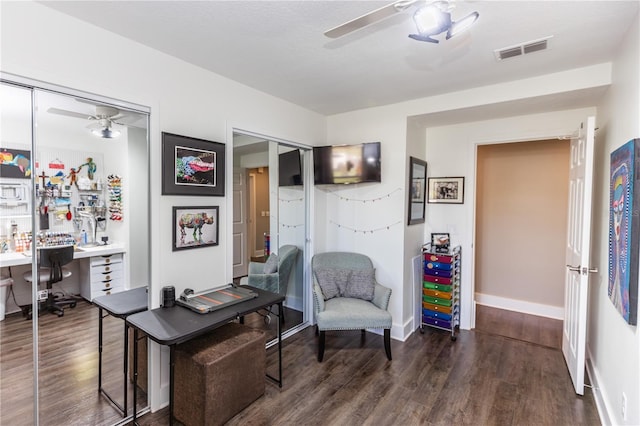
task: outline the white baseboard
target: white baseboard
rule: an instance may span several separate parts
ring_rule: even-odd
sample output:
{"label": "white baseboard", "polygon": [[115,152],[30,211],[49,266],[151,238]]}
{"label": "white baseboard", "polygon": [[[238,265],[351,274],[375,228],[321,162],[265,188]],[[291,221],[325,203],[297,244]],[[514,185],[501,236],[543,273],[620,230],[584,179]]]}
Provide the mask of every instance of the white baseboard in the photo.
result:
{"label": "white baseboard", "polygon": [[600,385],[601,381],[598,373],[591,361],[592,357],[588,347],[586,347],[587,352],[586,367],[588,377],[591,384],[591,391],[595,400],[596,406],[600,419],[601,425],[611,425],[612,423],[611,409],[607,404],[606,401],[610,400],[604,396],[605,390]]}
{"label": "white baseboard", "polygon": [[284,304],[287,308],[289,308],[302,312],[303,310],[303,303],[301,298],[294,296],[287,296],[285,301]]}
{"label": "white baseboard", "polygon": [[559,307],[550,305],[546,305],[519,300],[484,294],[475,292],[475,301],[477,304],[487,306],[539,316],[562,320],[564,319],[564,307]]}

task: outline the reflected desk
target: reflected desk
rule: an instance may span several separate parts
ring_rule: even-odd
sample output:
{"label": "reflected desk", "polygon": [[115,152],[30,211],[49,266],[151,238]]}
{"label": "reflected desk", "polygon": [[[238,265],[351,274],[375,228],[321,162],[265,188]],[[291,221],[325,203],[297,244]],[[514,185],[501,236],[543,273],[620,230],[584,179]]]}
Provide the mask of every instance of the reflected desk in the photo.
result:
{"label": "reflected desk", "polygon": [[[123,415],[123,417],[127,417],[127,389],[128,353],[128,331],[129,327],[126,318],[130,315],[148,310],[148,292],[145,286],[109,295],[101,296],[94,299],[93,303],[99,307],[99,360],[98,383],[99,392],[105,396],[111,403],[115,405]],[[107,314],[124,320],[124,348],[123,355],[124,359],[123,363],[124,367],[124,400],[122,405],[115,401],[106,391],[102,386],[102,363],[103,341],[103,318],[107,315],[103,315],[103,309]]]}
{"label": "reflected desk", "polygon": [[[206,314],[199,314],[186,308],[177,305],[169,308],[159,308],[131,315],[126,318],[126,322],[134,329],[134,356],[133,421],[136,425],[136,405],[138,353],[137,348],[138,332],[142,331],[151,339],[157,343],[169,346],[170,354],[170,372],[169,376],[170,392],[169,408],[170,414],[170,425],[173,425],[174,415],[174,386],[175,346],[212,331],[228,322],[238,319],[242,322],[244,316],[273,305],[278,305],[278,317],[282,311],[284,296],[246,285],[248,289],[257,292],[259,296]],[[267,374],[267,377],[282,387],[282,345],[281,322],[279,317],[277,323],[278,347],[278,379]]]}

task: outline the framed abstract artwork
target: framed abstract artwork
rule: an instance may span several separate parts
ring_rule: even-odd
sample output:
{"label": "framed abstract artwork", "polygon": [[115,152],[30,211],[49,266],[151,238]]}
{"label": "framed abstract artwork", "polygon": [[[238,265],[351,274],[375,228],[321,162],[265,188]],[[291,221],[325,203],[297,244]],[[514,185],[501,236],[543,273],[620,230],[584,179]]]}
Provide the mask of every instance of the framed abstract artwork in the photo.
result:
{"label": "framed abstract artwork", "polygon": [[635,165],[640,159],[640,139],[633,139],[611,153],[610,164],[609,242],[608,277],[608,295],[614,306],[629,325],[637,325],[638,287],[638,278],[640,247],[640,221],[637,213],[640,208],[640,184]]}
{"label": "framed abstract artwork", "polygon": [[0,177],[29,179],[31,176],[31,151],[4,147],[0,151]]}
{"label": "framed abstract artwork", "polygon": [[219,206],[202,206],[196,207],[186,206],[184,207],[173,207],[173,217],[172,226],[173,242],[172,251],[210,246],[215,246],[219,244]]}
{"label": "framed abstract artwork", "polygon": [[220,196],[225,196],[225,144],[163,132],[162,137],[162,195]]}

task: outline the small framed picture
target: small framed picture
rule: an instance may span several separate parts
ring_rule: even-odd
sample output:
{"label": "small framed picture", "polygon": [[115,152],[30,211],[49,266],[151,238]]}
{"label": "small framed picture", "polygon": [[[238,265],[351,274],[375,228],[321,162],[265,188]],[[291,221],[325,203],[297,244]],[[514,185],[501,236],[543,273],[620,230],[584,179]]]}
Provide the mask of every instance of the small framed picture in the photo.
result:
{"label": "small framed picture", "polygon": [[173,244],[172,251],[210,246],[215,246],[219,244],[219,206],[214,206],[190,207],[173,207]]}
{"label": "small framed picture", "polygon": [[450,237],[449,233],[431,233],[431,247],[434,252],[439,253],[448,253],[450,249]]}
{"label": "small framed picture", "polygon": [[464,200],[464,177],[435,177],[433,178],[428,178],[428,203],[438,203],[463,204]]}

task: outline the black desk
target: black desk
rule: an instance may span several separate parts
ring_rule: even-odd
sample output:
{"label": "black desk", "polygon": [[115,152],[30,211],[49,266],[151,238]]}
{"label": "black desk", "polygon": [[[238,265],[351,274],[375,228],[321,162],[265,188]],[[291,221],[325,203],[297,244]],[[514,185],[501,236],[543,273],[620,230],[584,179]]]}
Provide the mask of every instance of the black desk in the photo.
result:
{"label": "black desk", "polygon": [[[233,320],[238,319],[242,322],[244,316],[273,305],[278,305],[278,316],[281,316],[284,296],[253,287],[246,286],[258,294],[258,297],[251,299],[205,314],[199,314],[188,309],[177,305],[170,308],[159,308],[131,315],[126,318],[126,322],[134,329],[134,343],[137,347],[138,332],[142,331],[151,339],[160,344],[170,346],[170,425],[173,425],[174,386],[175,346],[207,333]],[[279,366],[278,379],[266,374],[282,388],[282,346],[281,321],[278,317],[277,326]],[[136,425],[136,404],[138,351],[136,346],[134,350],[134,400],[133,421]]]}
{"label": "black desk", "polygon": [[[120,410],[124,417],[127,417],[127,381],[128,359],[128,330],[129,326],[125,319],[130,315],[148,310],[148,294],[146,286],[138,288],[112,294],[98,297],[93,300],[93,303],[99,307],[99,365],[98,382],[99,392],[103,394],[113,404]],[[102,362],[103,340],[103,318],[107,315],[103,315],[103,309],[110,315],[124,320],[124,402],[122,406],[114,400],[102,387]]]}

